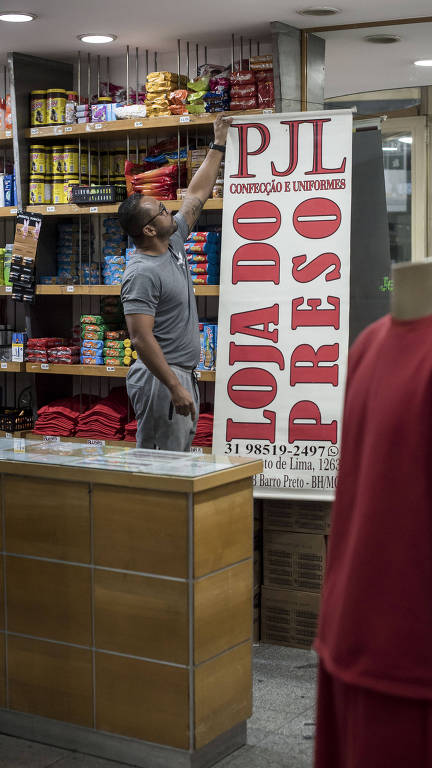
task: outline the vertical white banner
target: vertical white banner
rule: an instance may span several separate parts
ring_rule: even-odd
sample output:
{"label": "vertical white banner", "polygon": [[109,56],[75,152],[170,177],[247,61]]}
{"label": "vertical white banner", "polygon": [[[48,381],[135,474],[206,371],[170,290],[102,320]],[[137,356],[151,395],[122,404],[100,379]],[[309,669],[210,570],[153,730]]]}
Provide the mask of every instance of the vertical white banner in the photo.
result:
{"label": "vertical white banner", "polygon": [[228,138],[225,170],[221,274],[213,453],[263,458],[264,472],[255,478],[254,495],[311,498],[333,497],[336,485],[349,331],[351,180],[352,163],[352,112],[344,111],[264,115],[235,119]]}

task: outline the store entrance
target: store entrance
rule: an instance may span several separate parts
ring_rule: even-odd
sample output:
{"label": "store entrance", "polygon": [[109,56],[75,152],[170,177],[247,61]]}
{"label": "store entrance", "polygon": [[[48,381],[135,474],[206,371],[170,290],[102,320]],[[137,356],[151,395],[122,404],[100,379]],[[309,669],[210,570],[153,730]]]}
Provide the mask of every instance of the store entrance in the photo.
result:
{"label": "store entrance", "polygon": [[382,127],[382,143],[390,244],[390,256],[393,263],[421,260],[426,257],[426,124],[424,116],[385,120]]}

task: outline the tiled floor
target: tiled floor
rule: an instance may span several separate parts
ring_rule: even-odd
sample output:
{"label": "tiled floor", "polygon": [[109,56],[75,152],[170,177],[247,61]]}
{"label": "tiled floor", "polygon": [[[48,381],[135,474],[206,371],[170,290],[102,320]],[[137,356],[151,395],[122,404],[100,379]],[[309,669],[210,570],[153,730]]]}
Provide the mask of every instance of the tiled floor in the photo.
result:
{"label": "tiled floor", "polygon": [[[254,649],[254,714],[248,725],[248,744],[218,764],[216,768],[313,768],[313,745],[316,672],[316,656],[311,652],[266,645],[260,645]],[[0,768],[100,768],[124,768],[123,764],[87,756],[9,737],[0,734]]]}

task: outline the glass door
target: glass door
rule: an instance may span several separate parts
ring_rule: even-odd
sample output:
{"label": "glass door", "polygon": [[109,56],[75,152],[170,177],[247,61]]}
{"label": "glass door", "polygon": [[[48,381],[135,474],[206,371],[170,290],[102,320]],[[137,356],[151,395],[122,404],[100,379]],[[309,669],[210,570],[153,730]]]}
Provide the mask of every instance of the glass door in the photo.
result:
{"label": "glass door", "polygon": [[414,261],[426,258],[427,252],[427,156],[426,123],[425,117],[411,117],[385,120],[382,125],[382,142],[390,243],[390,253],[392,262]]}

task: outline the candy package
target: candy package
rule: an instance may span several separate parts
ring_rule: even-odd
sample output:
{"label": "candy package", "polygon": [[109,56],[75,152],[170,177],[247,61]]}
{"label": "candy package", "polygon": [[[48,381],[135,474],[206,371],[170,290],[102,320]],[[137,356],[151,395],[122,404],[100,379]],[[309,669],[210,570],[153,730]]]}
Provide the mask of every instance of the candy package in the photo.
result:
{"label": "candy package", "polygon": [[92,351],[95,353],[103,351],[104,347],[104,340],[93,340],[85,339],[82,344],[82,349]]}
{"label": "candy package", "polygon": [[80,319],[81,324],[84,325],[103,325],[103,319],[101,315],[82,315]]}
{"label": "candy package", "polygon": [[257,100],[255,96],[254,98],[244,99],[231,99],[230,110],[233,111],[244,111],[254,109],[257,107]]}
{"label": "candy package", "polygon": [[118,330],[116,331],[107,331],[105,335],[106,339],[109,340],[126,340],[127,338],[127,332],[124,330]]}
{"label": "candy package", "polygon": [[232,87],[231,92],[231,98],[239,99],[248,98],[252,98],[256,96],[257,88],[256,84],[254,82],[253,84],[237,85]]}
{"label": "candy package", "polygon": [[253,71],[247,70],[240,70],[238,71],[234,71],[231,75],[230,79],[231,87],[238,85],[242,85],[251,84],[255,83],[255,76]]}
{"label": "candy package", "polygon": [[86,331],[82,333],[82,339],[85,340],[103,340],[105,336],[105,331],[101,330],[103,331],[95,332],[90,332]]}

